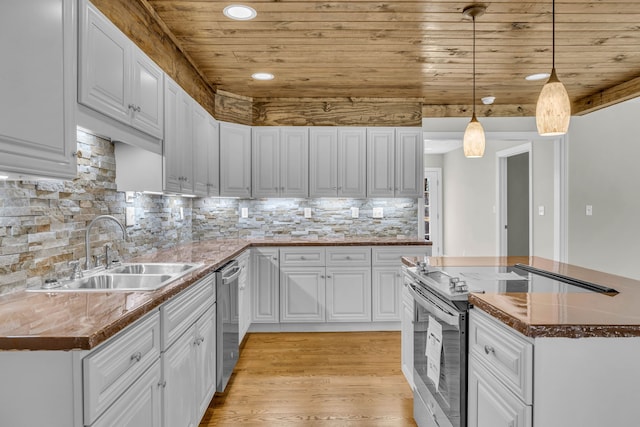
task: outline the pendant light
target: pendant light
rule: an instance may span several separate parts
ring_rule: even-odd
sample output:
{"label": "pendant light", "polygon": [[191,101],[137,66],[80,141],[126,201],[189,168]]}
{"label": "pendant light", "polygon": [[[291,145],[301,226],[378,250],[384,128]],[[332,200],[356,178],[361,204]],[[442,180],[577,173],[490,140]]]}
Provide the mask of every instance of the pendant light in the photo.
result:
{"label": "pendant light", "polygon": [[463,139],[463,149],[465,157],[470,158],[478,158],[483,156],[485,148],[485,137],[484,130],[481,124],[476,118],[475,105],[476,96],[475,91],[476,82],[475,61],[476,48],[475,27],[475,18],[484,14],[486,7],[479,5],[472,5],[467,7],[463,11],[463,15],[467,17],[471,17],[473,21],[473,88],[472,103],[473,109],[472,118],[466,128]]}
{"label": "pendant light", "polygon": [[568,130],[571,113],[571,107],[568,94],[564,86],[557,77],[555,67],[555,0],[552,0],[552,68],[550,76],[547,82],[544,86],[539,96],[536,107],[536,122],[539,135],[548,136],[564,135]]}

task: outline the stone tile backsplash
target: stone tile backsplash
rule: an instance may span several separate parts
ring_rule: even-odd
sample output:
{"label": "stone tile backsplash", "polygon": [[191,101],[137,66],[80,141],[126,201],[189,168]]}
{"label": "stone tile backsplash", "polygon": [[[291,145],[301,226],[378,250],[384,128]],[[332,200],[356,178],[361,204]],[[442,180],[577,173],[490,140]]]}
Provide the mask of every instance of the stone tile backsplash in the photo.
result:
{"label": "stone tile backsplash", "polygon": [[[69,274],[68,261],[79,260],[84,264],[86,227],[92,219],[101,214],[112,215],[125,224],[125,207],[134,207],[135,223],[127,226],[127,240],[123,241],[119,227],[108,221],[96,222],[91,233],[92,256],[102,252],[105,243],[112,243],[124,261],[132,257],[194,240],[249,238],[260,239],[296,238],[315,239],[323,237],[417,237],[417,199],[246,199],[215,198],[197,199],[136,193],[132,202],[126,202],[124,193],[116,191],[114,147],[111,142],[78,130],[78,177],[72,181],[39,180],[35,181],[0,181],[0,295],[42,283],[46,279],[52,277],[60,278]],[[373,207],[383,207],[383,219],[372,219]],[[351,218],[351,207],[359,207],[359,218]],[[248,208],[248,218],[240,218],[241,208]],[[304,208],[311,208],[311,218],[304,218]]]}

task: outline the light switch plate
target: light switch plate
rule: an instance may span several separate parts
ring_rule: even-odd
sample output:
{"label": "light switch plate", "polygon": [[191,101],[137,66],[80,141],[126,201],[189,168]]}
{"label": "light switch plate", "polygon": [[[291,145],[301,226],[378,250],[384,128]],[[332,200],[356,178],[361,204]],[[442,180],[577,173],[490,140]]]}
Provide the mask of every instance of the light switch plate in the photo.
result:
{"label": "light switch plate", "polygon": [[587,216],[592,216],[593,214],[593,206],[591,205],[586,205],[586,207],[585,212]]}
{"label": "light switch plate", "polygon": [[126,213],[125,220],[125,225],[127,226],[131,226],[135,225],[135,208],[133,207],[126,207],[125,212]]}
{"label": "light switch plate", "polygon": [[354,218],[359,218],[359,208],[357,207],[351,207],[351,217]]}
{"label": "light switch plate", "polygon": [[541,206],[538,206],[538,212],[539,216],[544,216],[545,214],[545,207],[543,205],[539,205]]}
{"label": "light switch plate", "polygon": [[244,218],[248,218],[248,209],[247,207],[243,207],[242,209],[241,207],[241,217]]}
{"label": "light switch plate", "polygon": [[377,207],[379,208],[373,208],[373,218],[383,218],[383,208],[381,207]]}
{"label": "light switch plate", "polygon": [[312,215],[311,208],[304,208],[304,217],[307,218],[311,218],[311,213]]}

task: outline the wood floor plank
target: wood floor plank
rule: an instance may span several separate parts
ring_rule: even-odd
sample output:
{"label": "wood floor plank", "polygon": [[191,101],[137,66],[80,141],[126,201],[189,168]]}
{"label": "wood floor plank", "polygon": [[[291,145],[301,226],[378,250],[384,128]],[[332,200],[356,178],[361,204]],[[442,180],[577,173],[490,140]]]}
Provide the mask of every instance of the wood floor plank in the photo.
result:
{"label": "wood floor plank", "polygon": [[199,427],[228,426],[369,426],[392,427],[415,426],[412,413],[413,402],[412,393],[401,371],[399,332],[349,332],[345,333],[268,333],[250,334],[231,379],[227,393],[214,398]]}

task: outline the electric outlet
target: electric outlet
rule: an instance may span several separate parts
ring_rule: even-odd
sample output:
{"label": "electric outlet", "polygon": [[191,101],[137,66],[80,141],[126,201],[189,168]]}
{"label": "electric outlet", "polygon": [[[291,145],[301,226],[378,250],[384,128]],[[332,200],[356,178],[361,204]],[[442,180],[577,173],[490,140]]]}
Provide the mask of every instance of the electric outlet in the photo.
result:
{"label": "electric outlet", "polygon": [[539,205],[541,206],[538,206],[538,212],[539,216],[544,216],[545,214],[545,207],[543,205]]}
{"label": "electric outlet", "polygon": [[381,207],[377,207],[379,208],[373,208],[373,218],[375,218],[380,219],[378,218],[383,218],[383,208]]}
{"label": "electric outlet", "polygon": [[180,220],[184,220],[184,208],[182,207],[180,207]]}
{"label": "electric outlet", "polygon": [[592,216],[593,214],[593,206],[591,205],[586,205],[586,209],[585,212],[587,216]]}
{"label": "electric outlet", "polygon": [[135,225],[135,208],[133,207],[126,207],[125,212],[126,213],[125,218],[125,225],[127,226],[131,226]]}
{"label": "electric outlet", "polygon": [[241,207],[241,217],[244,218],[248,218],[248,209],[247,207],[243,207],[242,209]]}
{"label": "electric outlet", "polygon": [[312,213],[311,208],[304,208],[304,218],[311,218]]}
{"label": "electric outlet", "polygon": [[357,207],[351,207],[351,217],[354,218],[359,218],[359,208]]}

